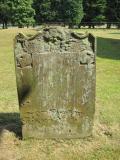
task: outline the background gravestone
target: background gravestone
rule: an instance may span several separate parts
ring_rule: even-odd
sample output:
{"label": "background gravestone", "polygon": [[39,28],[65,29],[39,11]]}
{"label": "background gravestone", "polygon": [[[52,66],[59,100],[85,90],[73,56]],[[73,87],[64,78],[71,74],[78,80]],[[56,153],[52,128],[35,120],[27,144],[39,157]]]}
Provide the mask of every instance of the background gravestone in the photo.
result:
{"label": "background gravestone", "polygon": [[18,93],[20,109],[20,114],[23,125],[22,127],[23,137],[28,138],[32,137],[37,138],[80,138],[90,136],[92,132],[93,120],[95,108],[95,79],[96,75],[95,58],[95,39],[91,34],[86,35],[78,34],[70,31],[70,30],[60,27],[50,28],[45,28],[42,32],[31,38],[27,38],[22,34],[17,35],[15,41],[15,50],[16,72]]}

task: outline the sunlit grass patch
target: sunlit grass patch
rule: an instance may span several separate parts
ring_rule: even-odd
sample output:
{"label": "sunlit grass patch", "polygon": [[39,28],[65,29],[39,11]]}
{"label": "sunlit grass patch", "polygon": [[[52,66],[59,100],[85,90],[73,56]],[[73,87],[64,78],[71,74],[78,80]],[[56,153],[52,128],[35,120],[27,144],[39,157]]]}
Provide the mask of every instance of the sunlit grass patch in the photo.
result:
{"label": "sunlit grass patch", "polygon": [[[19,114],[19,109],[18,105],[16,85],[15,70],[14,57],[13,44],[13,40],[15,36],[18,32],[22,32],[30,36],[36,33],[36,31],[32,29],[21,29],[13,28],[15,29],[0,30],[0,127],[4,128],[1,133],[0,140],[0,160],[7,160],[11,158],[15,157],[22,160],[40,160],[38,159],[57,160],[61,159],[66,160],[119,160],[120,147],[119,143],[120,135],[120,130],[119,126],[120,122],[120,39],[120,31],[113,29],[109,30],[103,29],[87,30],[87,32],[91,32],[96,36],[98,36],[97,65],[97,73],[96,96],[96,109],[94,131],[93,137],[87,140],[72,140],[68,141],[64,140],[60,141],[47,140],[43,141],[39,140],[33,140],[21,141],[15,138],[15,135],[8,132],[4,129],[10,129],[15,130],[19,132],[20,127]],[[78,32],[86,32],[86,29],[76,30]]]}

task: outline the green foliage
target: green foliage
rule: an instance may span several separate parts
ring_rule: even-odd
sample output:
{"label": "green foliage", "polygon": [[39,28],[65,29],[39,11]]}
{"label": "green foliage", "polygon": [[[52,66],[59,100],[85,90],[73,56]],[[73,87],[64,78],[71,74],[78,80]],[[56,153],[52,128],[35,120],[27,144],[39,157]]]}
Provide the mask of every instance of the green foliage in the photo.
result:
{"label": "green foliage", "polygon": [[95,23],[98,24],[99,24],[105,21],[105,14],[106,4],[106,0],[84,0],[83,3],[84,10],[85,14],[83,21],[84,22],[88,23],[89,27],[93,26],[93,28]]}
{"label": "green foliage", "polygon": [[1,1],[0,2],[0,21],[3,25],[3,28],[7,28],[7,23],[10,21],[11,17],[11,1],[7,0],[3,0]]}
{"label": "green foliage", "polygon": [[79,24],[83,16],[83,13],[82,0],[65,0],[34,0],[34,2],[33,6],[36,12],[36,19],[38,23],[43,22],[64,22],[65,24],[74,25]]}
{"label": "green foliage", "polygon": [[34,23],[34,10],[31,5],[32,5],[32,0],[26,0],[28,1],[24,0],[13,0],[13,4],[12,8],[13,14],[12,21],[13,23],[18,25],[20,27],[28,26]]}
{"label": "green foliage", "polygon": [[83,17],[83,13],[82,0],[73,0],[75,1],[69,0],[65,0],[67,1],[63,1],[63,5],[62,5],[64,9],[63,10],[64,18],[63,16],[65,23],[67,23],[72,27],[74,25],[78,25],[81,21]]}
{"label": "green foliage", "polygon": [[118,0],[113,0],[115,1],[109,0],[0,0],[0,23],[4,24],[3,25],[3,28],[7,28],[7,24],[10,22],[11,23],[19,26],[20,27],[28,26],[34,24],[35,22],[39,24],[44,23],[55,23],[59,22],[70,26],[71,28],[75,26],[80,24],[81,20],[84,24],[94,28],[95,25],[99,25],[107,22],[108,26],[106,27],[110,28],[111,24],[116,24],[120,29],[120,1]]}
{"label": "green foliage", "polygon": [[53,21],[56,14],[55,12],[55,8],[52,7],[53,3],[53,0],[52,1],[50,0],[40,0],[42,1],[38,0],[34,0],[33,6],[35,10],[36,14],[35,19],[36,17],[36,20],[38,23],[49,22]]}
{"label": "green foliage", "polygon": [[113,23],[117,22],[118,23],[118,27],[120,27],[120,1],[118,0],[110,1],[112,0],[105,0],[107,1],[106,14],[106,18],[108,23],[109,21],[108,26],[109,29],[111,27],[109,26]]}

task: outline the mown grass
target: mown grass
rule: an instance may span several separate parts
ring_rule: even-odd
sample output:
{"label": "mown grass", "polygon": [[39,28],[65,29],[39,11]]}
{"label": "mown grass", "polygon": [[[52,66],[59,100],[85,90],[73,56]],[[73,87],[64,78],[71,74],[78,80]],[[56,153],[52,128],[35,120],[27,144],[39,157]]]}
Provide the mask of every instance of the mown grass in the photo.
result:
{"label": "mown grass", "polygon": [[[29,140],[23,141],[16,138],[12,131],[18,134],[20,129],[19,114],[19,110],[18,106],[16,86],[15,71],[14,59],[13,48],[13,39],[17,32],[22,32],[28,35],[35,34],[37,31],[30,29],[10,29],[6,30],[0,30],[0,160],[62,160],[60,159],[67,160],[119,160],[120,158],[120,119],[120,39],[120,30],[110,30],[102,29],[88,30],[86,31],[91,32],[98,37],[97,62],[97,73],[96,96],[96,106],[95,123],[94,128],[93,137],[85,140],[46,140]],[[84,32],[87,30],[77,30],[77,32]]]}
{"label": "mown grass", "polygon": [[100,118],[101,122],[109,124],[118,123],[120,123],[120,107],[119,109],[120,103],[120,40],[109,38],[104,38],[98,37],[97,43],[98,43],[97,62],[97,97],[102,103],[102,107],[99,107],[101,114]]}

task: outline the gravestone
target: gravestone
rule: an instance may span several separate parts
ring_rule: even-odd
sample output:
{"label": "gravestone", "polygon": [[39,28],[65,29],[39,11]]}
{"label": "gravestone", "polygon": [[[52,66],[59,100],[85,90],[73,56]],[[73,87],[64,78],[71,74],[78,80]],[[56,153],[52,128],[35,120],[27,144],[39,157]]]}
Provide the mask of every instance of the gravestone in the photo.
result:
{"label": "gravestone", "polygon": [[20,33],[16,36],[15,41],[15,54],[16,70],[18,97],[20,109],[20,115],[22,123],[22,132],[24,138],[38,138],[42,139],[47,138],[81,138],[85,137],[90,136],[92,132],[94,112],[95,110],[95,80],[96,76],[95,53],[95,38],[90,34],[81,34],[75,33],[67,29],[60,27],[51,27],[43,29],[41,33],[29,38]]}

